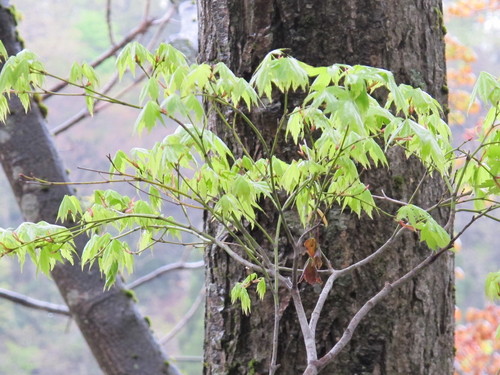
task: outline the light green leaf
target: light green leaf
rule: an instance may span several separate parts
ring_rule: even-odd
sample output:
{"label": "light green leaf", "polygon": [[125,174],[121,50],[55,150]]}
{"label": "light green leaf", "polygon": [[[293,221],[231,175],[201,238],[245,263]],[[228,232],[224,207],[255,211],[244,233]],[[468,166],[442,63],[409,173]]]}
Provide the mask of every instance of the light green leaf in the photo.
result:
{"label": "light green leaf", "polygon": [[266,283],[264,278],[260,278],[259,282],[257,283],[257,287],[256,289],[260,299],[263,300],[266,292]]}
{"label": "light green leaf", "polygon": [[486,72],[481,72],[478,78],[471,94],[468,110],[469,111],[477,96],[486,103],[489,103],[494,106],[497,106],[500,98],[500,84],[499,80],[492,75]]}
{"label": "light green leaf", "polygon": [[87,109],[90,115],[93,116],[94,110],[95,99],[93,98],[92,94],[88,93],[85,96],[85,100]]}
{"label": "light green leaf", "polygon": [[72,221],[76,221],[77,215],[82,215],[82,210],[80,202],[78,198],[74,196],[65,195],[59,207],[59,208],[56,220],[63,222],[69,216],[71,217]]}
{"label": "light green leaf", "polygon": [[6,49],[3,43],[0,40],[0,60],[1,60],[5,61],[8,57],[8,54]]}
{"label": "light green leaf", "polygon": [[82,74],[82,67],[78,62],[74,62],[72,66],[70,71],[69,80],[70,82],[78,84],[81,82]]}
{"label": "light green leaf", "polygon": [[485,293],[488,299],[492,301],[499,300],[500,298],[500,271],[496,271],[498,272],[492,272],[487,275],[485,283]]}
{"label": "light green leaf", "polygon": [[303,133],[303,115],[301,109],[297,106],[290,115],[287,122],[286,135],[291,134],[293,140],[296,145],[300,136],[301,137]]}
{"label": "light green leaf", "polygon": [[82,83],[86,86],[90,86],[95,89],[99,84],[99,80],[95,71],[94,68],[86,63],[83,63],[81,67],[81,72],[82,76],[86,78],[88,82],[84,82]]}
{"label": "light green leaf", "polygon": [[250,313],[251,307],[251,301],[250,297],[246,288],[242,288],[240,292],[239,298],[241,305],[242,310],[245,315],[247,315]]}
{"label": "light green leaf", "polygon": [[400,208],[395,219],[406,221],[408,225],[409,225],[419,232],[421,241],[425,241],[429,248],[436,250],[446,246],[450,243],[451,239],[450,235],[446,232],[444,228],[437,223],[428,212],[419,207],[410,204]]}
{"label": "light green leaf", "polygon": [[162,121],[162,117],[160,108],[158,104],[154,101],[148,101],[141,111],[138,117],[134,126],[134,131],[139,133],[145,128],[148,130],[150,130],[156,125],[157,121]]}
{"label": "light green leaf", "polygon": [[143,103],[146,99],[148,96],[150,100],[155,101],[159,98],[159,94],[160,88],[158,81],[155,77],[150,77],[145,84],[142,89],[139,98],[140,103]]}
{"label": "light green leaf", "polygon": [[7,116],[10,112],[7,99],[3,94],[0,94],[0,121],[4,123],[5,123]]}

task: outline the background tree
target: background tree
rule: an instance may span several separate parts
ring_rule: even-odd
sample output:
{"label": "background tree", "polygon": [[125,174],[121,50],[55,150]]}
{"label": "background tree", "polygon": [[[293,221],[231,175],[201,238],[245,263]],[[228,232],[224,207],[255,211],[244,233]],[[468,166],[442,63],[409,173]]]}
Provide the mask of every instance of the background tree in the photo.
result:
{"label": "background tree", "polygon": [[[178,374],[177,370],[167,362],[167,358],[152,335],[146,322],[135,307],[131,293],[124,290],[120,282],[103,293],[104,283],[98,270],[81,269],[79,262],[73,265],[68,263],[61,264],[52,270],[52,275],[71,313],[102,369],[108,374],[145,374]],[[73,192],[67,186],[45,187],[23,183],[20,179],[21,175],[30,176],[37,175],[52,181],[66,181],[65,171],[48,134],[43,116],[36,103],[32,103],[32,110],[25,115],[20,100],[14,99],[10,101],[11,112],[4,127],[0,128],[1,139],[0,158],[25,220],[55,222],[59,204],[64,196]],[[22,50],[22,45],[15,30],[16,24],[13,13],[3,1],[0,5],[0,39],[4,44],[9,54],[15,54]],[[75,240],[78,251],[82,250],[88,238],[82,235]]]}
{"label": "background tree", "polygon": [[[442,9],[440,0],[423,3],[393,1],[367,3],[350,0],[341,2],[287,1],[257,1],[250,4],[236,1],[200,1],[200,60],[205,61],[223,61],[238,75],[249,78],[266,52],[278,48],[284,48],[299,59],[313,65],[328,65],[334,63],[363,64],[386,68],[394,73],[397,81],[411,84],[424,89],[445,105],[447,96]],[[376,373],[446,374],[452,371],[453,345],[453,257],[447,254],[416,279],[395,292],[388,302],[377,307],[359,327],[347,349],[325,370],[339,374]],[[272,303],[260,307],[247,317],[231,305],[228,286],[241,279],[243,270],[215,247],[206,253],[207,283],[205,361],[207,374],[246,373],[250,362],[255,372],[266,373],[271,353]],[[318,352],[323,353],[339,339],[347,323],[361,305],[383,287],[383,280],[391,280],[417,264],[428,251],[409,233],[403,237],[382,260],[337,282],[343,287],[329,298],[324,309],[327,315],[318,326],[322,339],[318,344]],[[344,267],[367,256],[385,241],[386,228],[391,225],[385,220],[357,221],[349,214],[334,210],[328,214],[329,227],[320,236],[323,250],[336,267]],[[403,161],[400,153],[391,156],[389,169],[365,174],[364,181],[375,192],[386,193],[404,200],[422,183],[416,199],[419,205],[430,206],[440,199],[443,189],[440,180],[426,177],[418,163]],[[283,302],[279,346],[279,374],[295,374],[306,361],[299,328],[295,323],[296,316],[290,304]],[[250,113],[251,117],[268,139],[275,133],[280,106],[273,105],[258,113]],[[238,133],[251,150],[254,143],[252,134],[241,126]],[[280,143],[279,154],[292,156],[294,151]],[[222,125],[213,123],[214,128],[231,144],[230,136],[222,131]],[[440,211],[435,218],[443,224],[447,221],[447,211]],[[278,220],[275,215],[262,222]],[[306,292],[315,299],[314,290]],[[390,204],[382,205],[390,210]]]}

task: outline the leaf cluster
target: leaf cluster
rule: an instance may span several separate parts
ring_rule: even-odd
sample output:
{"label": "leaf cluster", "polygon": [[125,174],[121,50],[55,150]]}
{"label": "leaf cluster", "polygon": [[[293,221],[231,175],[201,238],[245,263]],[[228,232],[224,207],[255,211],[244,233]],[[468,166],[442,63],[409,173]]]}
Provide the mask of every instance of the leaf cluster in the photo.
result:
{"label": "leaf cluster", "polygon": [[[247,286],[258,279],[258,293],[264,295],[266,283],[283,281],[278,258],[280,233],[284,233],[290,246],[296,249],[303,245],[291,235],[285,213],[295,215],[306,232],[322,222],[326,224],[326,214],[333,206],[375,219],[380,214],[389,215],[405,230],[413,230],[432,250],[447,248],[451,241],[451,235],[431,217],[431,211],[441,205],[456,206],[465,195],[475,201],[477,213],[485,214],[499,205],[491,196],[497,195],[500,151],[498,125],[500,88],[498,80],[487,74],[481,75],[473,94],[491,105],[477,141],[479,145],[472,153],[453,149],[450,143],[450,132],[437,101],[418,88],[397,84],[389,71],[369,66],[336,64],[330,66],[314,67],[299,61],[280,50],[270,51],[248,81],[235,75],[225,64],[188,64],[184,56],[171,45],[162,44],[153,52],[134,42],[126,46],[117,58],[116,67],[120,77],[140,71],[148,77],[134,105],[116,101],[139,109],[135,130],[139,132],[161,124],[174,123],[178,128],[150,149],[136,148],[129,152],[119,151],[110,159],[109,182],[132,182],[143,199],[136,200],[112,190],[96,190],[90,200],[84,203],[78,197],[64,197],[58,213],[58,220],[70,219],[78,223],[71,229],[61,229],[61,237],[54,237],[54,228],[45,223],[30,224],[15,231],[3,231],[0,241],[5,253],[29,254],[44,272],[50,270],[55,261],[71,258],[71,237],[85,232],[91,236],[81,256],[82,265],[97,263],[110,285],[120,270],[132,270],[134,255],[160,242],[168,242],[175,238],[181,243],[195,236],[201,245],[215,244],[241,263],[263,275],[259,279],[254,272],[233,289],[232,299],[240,301],[245,312],[251,311]],[[362,171],[372,168],[390,168],[387,155],[391,148],[402,148],[407,157],[416,157],[425,167],[428,174],[439,174],[448,185],[450,197],[429,208],[418,207],[411,202],[395,202],[401,207],[393,212],[382,211],[376,201],[394,199],[375,195],[362,179]],[[32,52],[24,51],[7,60],[0,75],[0,118],[5,119],[8,109],[6,98],[14,92],[28,109],[30,87],[41,87],[46,73]],[[66,81],[81,89],[91,112],[95,100],[114,100],[97,92],[99,81],[96,73],[88,64],[74,64]],[[249,111],[264,108],[277,100],[284,104],[274,139],[267,139],[248,115]],[[215,236],[190,223],[188,209],[206,210],[213,221],[220,225],[220,232]],[[216,116],[242,151],[238,156],[209,127],[209,118]],[[237,126],[245,126],[254,135],[262,150],[258,157],[248,149],[238,135]],[[263,204],[264,200],[278,213],[279,220],[271,231],[261,226],[259,217],[266,214]],[[276,257],[271,261],[266,250],[253,237],[250,231],[259,231],[268,242]],[[288,142],[297,156],[284,158],[276,151],[278,142]],[[185,215],[181,219],[163,215],[167,204],[179,205]],[[136,250],[131,250],[124,238],[135,232],[141,233]],[[288,99],[290,94],[300,94],[301,100],[288,110]],[[452,170],[456,157],[467,159],[460,169]]]}

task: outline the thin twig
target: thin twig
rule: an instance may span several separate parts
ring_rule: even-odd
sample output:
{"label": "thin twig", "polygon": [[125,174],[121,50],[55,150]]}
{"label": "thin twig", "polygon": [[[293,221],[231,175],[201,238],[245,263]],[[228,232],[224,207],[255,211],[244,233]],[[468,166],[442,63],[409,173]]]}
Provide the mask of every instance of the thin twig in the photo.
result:
{"label": "thin twig", "polygon": [[[88,111],[87,107],[83,107],[79,112],[64,122],[54,127],[51,131],[52,135],[57,135],[67,130],[78,123],[82,120],[88,117],[92,116],[92,114]],[[144,80],[145,76],[146,75],[140,74],[134,81],[124,88],[113,97],[117,99],[122,97],[129,92],[140,83]],[[103,94],[107,94],[114,87],[118,81],[118,74],[114,74],[102,91]],[[93,116],[94,115],[112,105],[113,103],[108,101],[96,103],[93,112]]]}
{"label": "thin twig", "polygon": [[192,269],[198,269],[203,267],[204,263],[203,261],[191,262],[186,262],[180,261],[182,262],[177,262],[165,265],[143,276],[128,284],[127,287],[129,289],[133,289],[138,287],[154,279],[159,277],[164,274],[175,270]]}
{"label": "thin twig", "polygon": [[374,252],[368,256],[357,262],[343,269],[336,271],[339,274],[336,276],[340,276],[352,271],[370,262],[379,256],[392,244],[394,240],[400,236],[405,228],[400,227],[395,230],[390,238],[378,249]]}
{"label": "thin twig", "polygon": [[[158,25],[157,29],[147,45],[147,49],[152,49],[157,43],[165,27],[168,23],[175,12],[176,8],[175,6],[170,6],[167,12],[159,19],[154,20],[151,24]],[[52,135],[57,135],[67,130],[81,121],[86,118],[92,116],[86,107],[84,107],[76,114],[64,122],[58,125],[51,130]],[[117,99],[121,97],[144,80],[145,76],[141,74],[129,85],[115,95]],[[115,86],[118,81],[118,74],[114,74],[113,76],[103,89],[102,92],[106,94]],[[93,113],[94,115],[105,109],[113,103],[110,102],[102,102],[95,105]],[[53,94],[51,93],[45,97],[47,97]]]}
{"label": "thin twig", "polygon": [[[64,122],[54,127],[51,131],[51,135],[57,135],[63,132],[82,120],[87,117],[91,116],[91,114],[85,106],[78,112],[70,118]],[[116,72],[113,76],[103,88],[102,91],[106,95],[118,81],[118,75]],[[103,109],[112,104],[113,103],[107,102],[101,102],[95,104],[93,111],[94,115]],[[118,94],[115,98],[119,98]]]}
{"label": "thin twig", "polygon": [[181,362],[200,362],[200,364],[203,360],[203,357],[201,356],[189,356],[185,355],[187,356],[176,356],[170,357],[168,358],[172,361]]}
{"label": "thin twig", "polygon": [[65,305],[60,305],[40,300],[15,292],[0,288],[0,298],[4,298],[13,302],[33,309],[40,310],[55,314],[67,316],[71,316],[68,307]]}
{"label": "thin twig", "polygon": [[375,199],[376,199],[388,201],[394,203],[398,205],[404,206],[408,205],[408,203],[403,201],[398,200],[388,197],[382,189],[382,196],[374,195],[371,196]]}
{"label": "thin twig", "polygon": [[115,43],[112,26],[112,14],[111,16],[112,10],[112,3],[111,5],[112,0],[106,0],[106,21],[108,33],[108,37],[111,45],[114,47]]}
{"label": "thin twig", "polygon": [[[227,232],[220,234],[217,238],[207,235],[209,234],[199,232],[197,236],[201,239],[205,239],[208,243],[212,243],[226,252],[229,256],[242,265],[246,267],[250,270],[253,270],[269,274],[273,274],[273,270],[269,269],[257,264],[251,262],[245,259],[237,253],[231,249],[231,247],[226,243],[224,241],[228,234]],[[292,287],[289,280],[278,273],[279,280],[289,289]]]}
{"label": "thin twig", "polygon": [[160,340],[160,344],[164,345],[168,342],[184,328],[194,315],[200,306],[205,296],[205,287],[203,286],[199,293],[197,297],[189,309],[184,315],[182,319],[178,322],[170,332]]}

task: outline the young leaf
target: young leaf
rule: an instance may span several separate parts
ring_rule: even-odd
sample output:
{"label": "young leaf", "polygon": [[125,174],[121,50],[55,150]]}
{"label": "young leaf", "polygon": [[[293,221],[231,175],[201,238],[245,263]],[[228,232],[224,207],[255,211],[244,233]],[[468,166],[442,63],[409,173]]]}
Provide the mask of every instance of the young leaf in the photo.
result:
{"label": "young leaf", "polygon": [[82,67],[78,62],[74,62],[72,66],[70,71],[69,80],[70,82],[78,84],[81,82],[82,74]]}
{"label": "young leaf", "polygon": [[266,292],[266,283],[264,278],[262,276],[259,280],[258,284],[257,282],[257,287],[256,289],[260,299],[263,300]]}
{"label": "young leaf", "polygon": [[6,49],[3,43],[0,40],[0,61],[4,61],[8,58],[8,54]]}
{"label": "young leaf", "polygon": [[72,221],[76,221],[77,214],[82,216],[82,210],[80,202],[78,198],[74,196],[65,195],[59,207],[59,208],[56,220],[63,222],[69,216],[71,217]]}
{"label": "young leaf", "polygon": [[138,117],[134,126],[134,130],[139,133],[145,128],[150,131],[156,124],[158,120],[162,121],[162,117],[159,105],[154,101],[148,101],[140,113]]}
{"label": "young leaf", "polygon": [[419,207],[410,204],[402,207],[398,211],[396,218],[396,220],[405,221],[408,223],[403,225],[420,231],[420,237],[421,241],[425,241],[429,248],[436,250],[449,244],[451,238],[444,228],[437,223],[428,212]]}
{"label": "young leaf", "polygon": [[493,272],[488,274],[486,278],[485,287],[485,293],[488,298],[492,301],[499,300],[500,298],[500,271],[496,271],[498,272]]}
{"label": "young leaf", "polygon": [[470,99],[468,110],[469,111],[477,96],[486,103],[489,103],[494,106],[497,106],[500,99],[500,84],[499,80],[492,75],[486,72],[481,72],[478,78],[471,94]]}
{"label": "young leaf", "polygon": [[240,294],[239,298],[241,303],[241,307],[244,314],[247,315],[250,313],[251,307],[251,300],[249,296],[248,292],[246,288],[242,288],[240,292]]}

